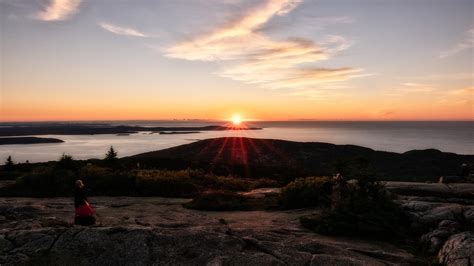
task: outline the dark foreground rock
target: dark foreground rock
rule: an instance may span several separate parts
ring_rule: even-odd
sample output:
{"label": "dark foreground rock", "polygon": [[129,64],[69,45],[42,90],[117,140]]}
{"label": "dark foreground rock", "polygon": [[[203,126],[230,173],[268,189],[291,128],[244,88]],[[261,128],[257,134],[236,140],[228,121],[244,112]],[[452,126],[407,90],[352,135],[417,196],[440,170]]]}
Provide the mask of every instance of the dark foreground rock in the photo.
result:
{"label": "dark foreground rock", "polygon": [[94,197],[90,199],[97,211],[99,224],[93,227],[82,227],[72,226],[73,202],[70,198],[35,199],[31,198],[0,198],[0,209],[8,213],[0,222],[0,265],[197,265],[386,265],[415,264],[423,262],[405,250],[385,242],[370,241],[347,238],[338,238],[319,235],[300,227],[299,217],[317,211],[312,209],[285,211],[256,211],[210,212],[185,209],[181,205],[189,201],[185,199],[110,197]]}
{"label": "dark foreground rock", "polygon": [[[191,201],[187,199],[148,197],[94,197],[90,199],[98,214],[98,225],[91,227],[73,227],[73,198],[0,198],[0,265],[213,265],[429,265],[438,261],[446,265],[473,265],[474,241],[472,230],[474,223],[474,207],[470,199],[409,196],[400,196],[398,200],[411,219],[411,228],[428,252],[428,256],[414,255],[404,248],[385,242],[351,238],[323,236],[305,229],[300,224],[300,217],[318,213],[319,209],[304,209],[280,211],[231,211],[215,212],[186,209],[182,205]],[[268,194],[277,193],[279,189],[259,189],[242,195],[253,198],[262,198]],[[468,193],[472,193],[472,187],[458,185]],[[423,184],[411,183],[412,187],[427,188]]]}
{"label": "dark foreground rock", "polygon": [[23,230],[11,232],[0,238],[0,246],[5,255],[0,257],[0,264],[9,265],[27,264],[58,265],[242,265],[369,265],[408,264],[416,262],[413,258],[394,249],[391,254],[380,250],[362,250],[340,246],[327,240],[303,234],[283,238],[278,235],[284,232],[260,233],[245,237],[245,232],[235,232],[224,225],[219,228],[181,228],[177,229],[142,227],[48,228],[36,230]]}
{"label": "dark foreground rock", "polygon": [[430,254],[437,254],[437,258],[440,263],[444,265],[473,265],[474,261],[474,236],[472,233],[474,226],[474,207],[471,200],[451,198],[444,199],[429,197],[415,197],[404,197],[400,202],[411,219],[411,231],[423,233],[419,240],[419,244],[424,250]]}
{"label": "dark foreground rock", "polygon": [[464,266],[469,266],[474,264],[474,232],[463,232],[458,234],[452,235],[446,242],[439,252],[438,256],[440,262],[447,265]]}

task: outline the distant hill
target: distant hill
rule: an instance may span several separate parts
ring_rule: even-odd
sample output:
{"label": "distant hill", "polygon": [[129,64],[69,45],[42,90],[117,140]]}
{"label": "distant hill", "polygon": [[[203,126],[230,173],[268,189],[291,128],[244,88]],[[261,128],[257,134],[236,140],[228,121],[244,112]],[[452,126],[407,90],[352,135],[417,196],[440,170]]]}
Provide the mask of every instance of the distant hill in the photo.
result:
{"label": "distant hill", "polygon": [[211,170],[218,174],[228,174],[252,177],[289,178],[311,175],[331,175],[337,172],[352,171],[358,168],[365,168],[384,180],[433,181],[444,175],[455,175],[459,172],[462,162],[474,167],[474,155],[459,155],[452,153],[447,153],[432,149],[424,150],[414,150],[400,154],[391,152],[377,151],[367,148],[351,145],[337,145],[325,143],[309,142],[297,142],[278,140],[229,137],[203,140],[163,150],[140,154],[122,159],[124,163],[132,165],[139,163],[141,167],[150,168],[156,167],[160,168],[177,169],[190,167]]}

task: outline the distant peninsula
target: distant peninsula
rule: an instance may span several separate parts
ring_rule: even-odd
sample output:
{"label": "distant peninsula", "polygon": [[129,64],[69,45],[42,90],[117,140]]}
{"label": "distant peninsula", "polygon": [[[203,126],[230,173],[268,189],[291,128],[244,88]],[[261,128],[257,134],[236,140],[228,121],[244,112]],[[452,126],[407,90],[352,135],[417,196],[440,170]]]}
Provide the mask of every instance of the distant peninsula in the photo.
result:
{"label": "distant peninsula", "polygon": [[64,142],[63,140],[52,138],[48,138],[28,137],[9,137],[7,138],[0,138],[0,145],[4,145],[23,144],[34,144],[53,143],[60,143]]}
{"label": "distant peninsula", "polygon": [[56,123],[33,123],[29,124],[13,125],[0,127],[0,136],[17,136],[40,135],[86,135],[109,134],[131,134],[141,132],[166,132],[172,132],[172,134],[178,134],[178,132],[190,132],[195,133],[199,131],[213,131],[236,130],[259,130],[263,128],[251,127],[230,127],[217,125],[213,125],[197,127],[151,127],[133,126],[117,125],[119,126],[104,124],[78,124]]}

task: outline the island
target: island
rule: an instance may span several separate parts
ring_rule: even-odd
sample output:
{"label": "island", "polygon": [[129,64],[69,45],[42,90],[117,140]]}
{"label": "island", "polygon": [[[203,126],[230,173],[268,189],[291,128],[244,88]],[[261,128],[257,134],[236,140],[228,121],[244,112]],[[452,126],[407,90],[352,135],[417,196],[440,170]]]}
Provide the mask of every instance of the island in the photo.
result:
{"label": "island", "polygon": [[6,138],[0,138],[0,145],[4,145],[25,144],[36,144],[55,143],[63,143],[64,141],[59,139],[53,138],[48,138],[28,137],[8,137]]}

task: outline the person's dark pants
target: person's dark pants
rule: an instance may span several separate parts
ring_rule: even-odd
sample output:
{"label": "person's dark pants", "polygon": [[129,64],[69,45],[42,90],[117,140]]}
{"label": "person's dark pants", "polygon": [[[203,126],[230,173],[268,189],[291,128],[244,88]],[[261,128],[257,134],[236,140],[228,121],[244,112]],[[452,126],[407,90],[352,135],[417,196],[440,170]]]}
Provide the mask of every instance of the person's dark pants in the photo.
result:
{"label": "person's dark pants", "polygon": [[79,225],[85,226],[94,225],[96,220],[94,216],[78,217],[77,215],[75,218],[74,224]]}

